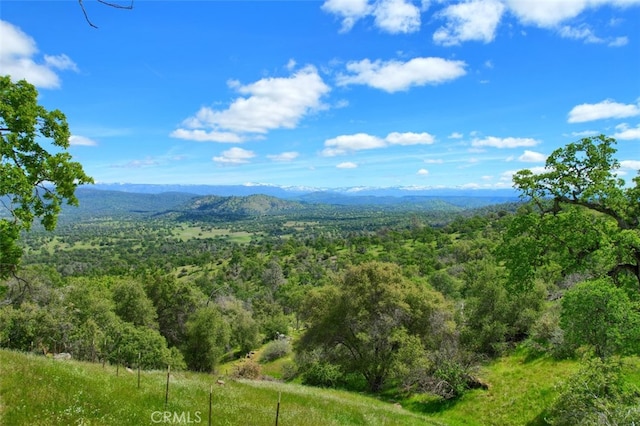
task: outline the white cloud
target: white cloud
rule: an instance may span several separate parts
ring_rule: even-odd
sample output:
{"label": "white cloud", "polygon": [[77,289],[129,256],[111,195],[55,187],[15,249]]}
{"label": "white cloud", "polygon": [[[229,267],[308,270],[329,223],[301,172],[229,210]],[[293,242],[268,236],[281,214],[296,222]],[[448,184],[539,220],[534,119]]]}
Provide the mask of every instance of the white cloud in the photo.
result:
{"label": "white cloud", "polygon": [[587,43],[602,43],[605,41],[601,38],[596,36],[590,28],[583,24],[579,27],[563,26],[559,29],[559,33],[561,37],[566,38],[578,40],[583,40]]}
{"label": "white cloud", "polygon": [[23,79],[37,87],[48,88],[60,88],[60,78],[53,69],[77,71],[77,65],[66,55],[50,56],[44,55],[44,63],[38,63],[34,57],[38,52],[35,40],[16,26],[6,21],[0,20],[0,63],[0,69],[3,75],[9,75],[15,81]]}
{"label": "white cloud", "polygon": [[545,28],[552,28],[563,22],[576,17],[586,10],[608,5],[621,8],[639,4],[639,0],[546,0],[542,1],[522,0],[505,0],[507,5],[512,13],[517,16],[522,23],[526,24],[530,24]]}
{"label": "white cloud", "polygon": [[612,136],[616,139],[627,140],[631,140],[640,139],[640,124],[634,128],[625,123],[623,123],[616,126],[616,133]]}
{"label": "white cloud", "polygon": [[346,69],[350,74],[340,74],[337,79],[337,84],[341,86],[353,84],[363,84],[392,93],[408,89],[413,86],[434,85],[444,83],[460,77],[466,74],[466,63],[462,61],[457,61],[434,57],[420,57],[404,62],[394,60],[386,61],[377,60],[372,63],[368,58],[358,62],[351,62],[347,64]]}
{"label": "white cloud", "polygon": [[394,132],[387,135],[385,139],[389,144],[396,145],[410,145],[427,144],[431,144],[435,142],[435,137],[430,134],[425,132],[421,133],[411,133],[413,132],[402,133]]}
{"label": "white cloud", "polygon": [[343,155],[355,151],[379,148],[386,146],[385,141],[381,138],[364,133],[357,133],[359,134],[347,135],[343,135],[324,141],[325,148],[322,152],[322,155],[329,156]]}
{"label": "white cloud", "polygon": [[546,161],[546,155],[534,151],[526,150],[525,150],[523,154],[519,157],[518,158],[519,161],[524,162],[542,162]]}
{"label": "white cloud", "polygon": [[[225,132],[241,133],[266,133],[270,130],[282,128],[295,128],[304,116],[324,108],[321,98],[330,91],[330,87],[325,84],[315,68],[309,65],[287,78],[265,78],[244,86],[236,81],[230,81],[230,87],[246,97],[236,98],[226,110],[217,110],[207,107],[201,108],[194,116],[184,120],[183,125],[190,129],[205,129],[209,130],[210,139],[204,133],[191,133],[197,140],[212,140],[221,134],[224,142],[229,142],[233,138]],[[171,134],[190,136],[189,130],[179,129]]]}
{"label": "white cloud", "polygon": [[336,168],[345,169],[353,169],[358,167],[358,165],[356,163],[352,162],[343,162],[336,165]]}
{"label": "white cloud", "polygon": [[391,33],[411,33],[419,31],[421,22],[420,19],[420,9],[412,3],[405,0],[378,0],[373,11],[376,25],[384,31]]}
{"label": "white cloud", "polygon": [[180,128],[182,129],[177,129],[170,134],[170,137],[187,140],[190,140],[198,142],[208,142],[231,143],[239,143],[245,141],[242,137],[235,133],[231,132],[207,131],[199,129],[192,130]]}
{"label": "white cloud", "polygon": [[590,0],[548,0],[542,1],[520,0],[506,0],[506,2],[512,12],[525,24],[532,24],[540,27],[551,28],[566,20],[577,16],[589,6]]}
{"label": "white cloud", "polygon": [[236,147],[234,147],[222,152],[222,156],[213,157],[212,161],[222,164],[236,165],[248,163],[250,159],[255,157],[255,153],[251,151]]}
{"label": "white cloud", "polygon": [[426,169],[423,168],[418,170],[417,174],[423,176],[427,176],[429,173],[430,172]]}
{"label": "white cloud", "polygon": [[497,0],[474,0],[446,6],[438,15],[445,18],[447,22],[444,26],[439,28],[433,35],[433,42],[447,46],[456,45],[466,41],[481,41],[485,43],[493,41],[497,27],[503,14],[505,7],[503,3]]}
{"label": "white cloud", "polygon": [[431,164],[442,164],[444,161],[441,159],[426,159],[425,158],[424,163]]}
{"label": "white cloud", "polygon": [[420,133],[407,132],[403,133],[397,132],[391,132],[384,139],[365,133],[360,133],[349,135],[343,135],[330,139],[326,140],[324,144],[325,148],[321,154],[324,156],[331,156],[344,155],[353,152],[363,150],[382,148],[392,145],[400,145],[400,146],[432,144],[435,140],[434,136],[426,132]]}
{"label": "white cloud", "polygon": [[515,138],[513,137],[501,138],[490,136],[483,139],[474,139],[472,142],[472,146],[477,147],[481,147],[488,146],[486,147],[505,148],[528,147],[537,145],[539,142],[538,140],[530,138]]}
{"label": "white cloud", "polygon": [[342,25],[341,32],[348,32],[358,20],[366,16],[370,13],[371,8],[367,0],[327,0],[322,4],[322,9],[326,12],[336,15],[342,18]]}
{"label": "white cloud", "polygon": [[621,36],[611,40],[608,44],[609,47],[619,47],[627,45],[629,41],[628,37],[624,36]]}
{"label": "white cloud", "polygon": [[640,161],[636,160],[622,160],[624,161],[620,161],[620,167],[624,169],[633,170],[640,170]]}
{"label": "white cloud", "polygon": [[133,160],[123,164],[112,165],[111,167],[116,168],[128,168],[133,169],[151,167],[157,166],[161,163],[151,158],[149,158],[142,160]]}
{"label": "white cloud", "polygon": [[61,70],[70,70],[78,72],[79,70],[76,64],[65,54],[64,54],[54,56],[50,55],[44,55],[45,63],[49,66]]}
{"label": "white cloud", "polygon": [[448,138],[453,139],[459,139],[463,138],[463,134],[459,132],[452,132],[448,137]]}
{"label": "white cloud", "polygon": [[571,132],[571,136],[574,137],[581,137],[579,138],[594,136],[599,134],[599,132],[594,130],[583,130],[585,131],[575,132]]}
{"label": "white cloud", "polygon": [[298,152],[291,151],[289,152],[284,152],[279,154],[271,155],[267,155],[267,159],[268,158],[274,161],[283,162],[293,161],[295,159],[299,156]]}
{"label": "white cloud", "polygon": [[97,142],[87,137],[82,136],[78,135],[71,135],[69,139],[69,144],[72,146],[96,146]]}
{"label": "white cloud", "polygon": [[595,104],[584,104],[578,105],[572,108],[568,115],[568,123],[576,123],[613,118],[626,118],[640,115],[640,109],[638,105],[630,104],[622,104],[608,99]]}

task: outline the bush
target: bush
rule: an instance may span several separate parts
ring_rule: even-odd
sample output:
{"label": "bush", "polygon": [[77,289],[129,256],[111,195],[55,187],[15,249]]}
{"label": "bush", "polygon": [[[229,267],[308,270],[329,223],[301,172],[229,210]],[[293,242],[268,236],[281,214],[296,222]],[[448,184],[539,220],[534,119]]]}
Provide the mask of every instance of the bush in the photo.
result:
{"label": "bush", "polygon": [[621,370],[622,366],[621,362],[616,360],[603,360],[595,358],[591,360],[565,383],[560,386],[560,393],[548,412],[546,419],[550,424],[559,426],[570,425],[625,425],[640,424],[640,391],[636,388],[625,383]]}
{"label": "bush", "polygon": [[262,373],[261,366],[256,362],[250,359],[246,359],[235,366],[233,373],[233,377],[240,378],[255,380],[262,378]]}
{"label": "bush", "polygon": [[298,369],[296,364],[292,361],[285,361],[281,366],[282,379],[287,382],[294,380],[297,377],[298,373]]}
{"label": "bush", "polygon": [[341,380],[343,376],[339,366],[324,362],[316,361],[308,366],[302,375],[302,383],[306,385],[325,387],[336,387]]}
{"label": "bush", "polygon": [[565,294],[562,301],[562,311],[560,324],[565,333],[565,341],[576,348],[583,345],[593,348],[596,355],[602,358],[616,354],[632,353],[637,351],[640,338],[640,317],[623,289],[618,288],[610,281],[605,279],[582,282]]}
{"label": "bush", "polygon": [[260,358],[260,362],[265,363],[273,361],[277,359],[282,358],[290,354],[292,349],[291,344],[287,339],[278,339],[270,342],[265,346],[261,353]]}

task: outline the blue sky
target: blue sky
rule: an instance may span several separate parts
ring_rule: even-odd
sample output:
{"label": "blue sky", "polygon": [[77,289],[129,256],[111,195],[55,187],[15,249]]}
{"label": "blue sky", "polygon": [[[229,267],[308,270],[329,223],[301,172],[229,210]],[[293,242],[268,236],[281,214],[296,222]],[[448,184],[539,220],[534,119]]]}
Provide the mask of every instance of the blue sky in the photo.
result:
{"label": "blue sky", "polygon": [[0,1],[0,73],[26,79],[38,87],[42,105],[65,112],[72,131],[70,152],[98,182],[213,184],[217,185],[253,183],[324,188],[374,186],[493,188],[511,187],[511,175],[522,168],[541,170],[552,150],[586,136],[603,133],[616,138],[622,176],[630,180],[640,168],[640,0],[473,0],[469,1],[351,0],[304,1],[135,1],[132,10],[113,9],[93,0],[84,0],[87,15],[96,28],[89,26],[77,1]]}

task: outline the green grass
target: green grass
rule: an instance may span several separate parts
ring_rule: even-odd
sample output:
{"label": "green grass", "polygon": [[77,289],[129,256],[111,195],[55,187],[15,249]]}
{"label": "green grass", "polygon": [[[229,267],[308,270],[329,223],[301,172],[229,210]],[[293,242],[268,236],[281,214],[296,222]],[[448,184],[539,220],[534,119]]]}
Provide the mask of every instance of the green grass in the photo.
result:
{"label": "green grass", "polygon": [[[74,361],[60,361],[29,354],[0,350],[0,425],[136,425],[155,424],[151,416],[164,411],[190,417],[192,423],[208,424],[209,391],[213,386],[213,425],[274,425],[277,400],[281,398],[279,425],[425,425],[544,425],[544,413],[557,395],[556,385],[570,377],[580,367],[577,361],[556,361],[545,357],[529,360],[522,352],[496,360],[483,367],[478,374],[489,386],[489,390],[473,390],[456,401],[444,403],[432,397],[414,396],[399,401],[403,407],[368,396],[346,391],[322,389],[272,381],[253,381],[224,378],[226,384],[216,385],[217,376],[187,372],[171,373],[169,402],[165,410],[166,371],[142,372],[141,389],[137,389],[137,374],[121,369],[118,377],[114,367]],[[629,383],[640,386],[640,357],[626,358],[625,377]],[[263,373],[276,377],[282,364],[288,358],[263,365]],[[221,366],[220,371],[231,374],[234,361]]]}
{"label": "green grass", "polygon": [[137,389],[137,374],[121,369],[118,377],[113,367],[73,361],[59,361],[39,356],[0,350],[0,425],[138,425],[153,424],[165,411],[185,422],[188,416],[193,423],[208,424],[209,391],[212,387],[213,425],[274,425],[277,402],[281,397],[279,425],[418,425],[439,424],[430,421],[424,416],[369,397],[342,391],[319,389],[277,382],[233,380],[227,379],[223,386],[215,384],[217,378],[211,375],[181,372],[171,374],[168,404],[165,409],[166,372],[142,372],[141,389]]}
{"label": "green grass", "polygon": [[176,237],[182,241],[186,241],[195,238],[208,239],[206,238],[227,237],[231,242],[244,243],[248,243],[254,235],[253,233],[244,231],[232,231],[228,229],[213,228],[209,228],[193,225],[180,225],[174,229]]}

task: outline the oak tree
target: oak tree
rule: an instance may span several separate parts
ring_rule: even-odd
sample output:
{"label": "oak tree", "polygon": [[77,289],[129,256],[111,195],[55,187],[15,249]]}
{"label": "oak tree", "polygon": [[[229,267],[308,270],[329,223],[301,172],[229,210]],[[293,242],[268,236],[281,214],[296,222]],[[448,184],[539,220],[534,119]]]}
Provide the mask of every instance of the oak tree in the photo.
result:
{"label": "oak tree", "polygon": [[530,283],[540,267],[551,264],[560,269],[562,273],[584,272],[591,276],[611,276],[617,283],[632,282],[640,289],[640,176],[634,177],[628,186],[618,172],[620,165],[615,156],[615,139],[601,135],[585,138],[556,150],[548,157],[544,171],[537,174],[530,170],[521,170],[513,176],[514,185],[524,198],[531,200],[532,204],[513,219],[502,246],[499,250],[511,274],[512,280],[524,284]]}
{"label": "oak tree", "polygon": [[0,280],[15,271],[23,252],[17,244],[21,230],[29,229],[36,218],[40,218],[42,224],[46,230],[54,230],[62,202],[73,205],[78,203],[75,193],[77,186],[93,182],[92,178],[86,175],[80,163],[73,161],[68,151],[70,132],[65,115],[57,109],[50,111],[38,103],[38,92],[33,85],[24,80],[13,82],[8,75],[0,78]]}

